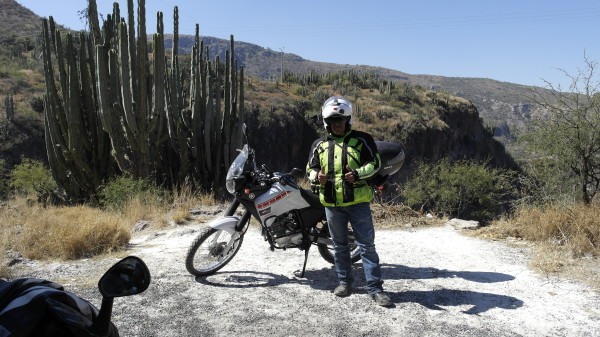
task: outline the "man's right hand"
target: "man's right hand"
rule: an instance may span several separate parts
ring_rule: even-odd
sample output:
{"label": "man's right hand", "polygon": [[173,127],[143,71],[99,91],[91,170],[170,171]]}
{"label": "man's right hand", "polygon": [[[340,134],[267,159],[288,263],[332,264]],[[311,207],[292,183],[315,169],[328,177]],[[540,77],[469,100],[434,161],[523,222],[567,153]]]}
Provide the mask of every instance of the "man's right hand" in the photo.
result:
{"label": "man's right hand", "polygon": [[324,184],[328,181],[328,177],[325,173],[323,169],[322,167],[318,174],[318,180],[320,184]]}

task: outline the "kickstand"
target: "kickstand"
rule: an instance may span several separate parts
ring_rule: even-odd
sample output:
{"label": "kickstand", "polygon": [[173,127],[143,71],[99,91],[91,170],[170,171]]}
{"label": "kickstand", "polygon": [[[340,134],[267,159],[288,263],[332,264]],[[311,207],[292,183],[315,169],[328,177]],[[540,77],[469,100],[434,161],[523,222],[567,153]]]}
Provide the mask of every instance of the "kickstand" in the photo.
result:
{"label": "kickstand", "polygon": [[305,257],[302,270],[299,275],[299,276],[296,274],[299,278],[304,278],[304,275],[308,258],[309,253],[309,249],[306,249],[305,252]]}

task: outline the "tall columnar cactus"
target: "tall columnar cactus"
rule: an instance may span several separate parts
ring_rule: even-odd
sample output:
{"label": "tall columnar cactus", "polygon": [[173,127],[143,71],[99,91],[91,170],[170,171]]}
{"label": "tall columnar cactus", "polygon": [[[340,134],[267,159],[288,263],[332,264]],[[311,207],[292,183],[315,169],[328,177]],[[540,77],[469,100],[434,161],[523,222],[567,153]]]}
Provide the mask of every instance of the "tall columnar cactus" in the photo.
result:
{"label": "tall columnar cactus", "polygon": [[[100,183],[115,173],[126,173],[137,177],[154,179],[156,183],[170,186],[191,182],[204,189],[215,189],[222,185],[226,168],[234,158],[235,148],[241,147],[241,125],[243,121],[243,75],[238,75],[233,54],[233,35],[231,39],[231,54],[226,55],[226,64],[220,64],[218,57],[212,63],[200,39],[197,27],[191,63],[189,87],[184,88],[183,73],[178,54],[178,8],[174,10],[174,31],[171,61],[168,66],[165,54],[163,15],[157,12],[157,32],[153,37],[152,61],[148,56],[145,22],[145,1],[138,0],[138,37],[134,36],[135,19],[133,0],[128,0],[127,20],[121,16],[117,2],[100,29],[98,22],[95,1],[90,0],[88,10],[91,33],[78,36],[82,46],[76,52],[72,36],[67,34],[65,47],[61,33],[56,29],[53,21],[44,21],[44,59],[46,86],[46,136],[50,165],[57,181],[74,198],[83,199],[94,194]],[[55,71],[59,76],[58,84],[55,80]],[[220,89],[224,88],[224,103]]]}
{"label": "tall columnar cactus", "polygon": [[14,98],[10,95],[9,95],[5,97],[5,106],[6,118],[9,120],[14,120],[15,114]]}
{"label": "tall columnar cactus", "polygon": [[[50,17],[50,26],[45,19],[43,25],[43,50],[46,87],[45,106],[45,133],[48,158],[55,179],[60,186],[64,188],[71,197],[78,200],[86,199],[96,188],[101,182],[102,177],[106,175],[110,166],[108,140],[106,136],[98,127],[98,122],[94,109],[94,89],[90,86],[91,70],[91,64],[87,61],[89,43],[86,35],[80,35],[81,48],[79,52],[79,60],[75,58],[76,53],[71,35],[67,35],[67,41],[64,51],[62,45],[62,36],[55,29],[54,21]],[[58,85],[54,80],[54,69],[51,57],[53,46],[56,53],[60,78]],[[54,39],[49,38],[54,35]]]}

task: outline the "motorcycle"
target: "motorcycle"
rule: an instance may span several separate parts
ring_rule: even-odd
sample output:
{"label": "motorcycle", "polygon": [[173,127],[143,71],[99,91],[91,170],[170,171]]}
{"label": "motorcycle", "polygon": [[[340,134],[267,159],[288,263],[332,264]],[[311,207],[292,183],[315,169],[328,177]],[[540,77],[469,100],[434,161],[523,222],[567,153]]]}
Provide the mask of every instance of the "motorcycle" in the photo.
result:
{"label": "motorcycle", "polygon": [[111,317],[114,298],[138,294],[146,290],[150,283],[150,274],[148,268],[140,258],[133,256],[129,256],[116,263],[103,275],[98,284],[98,289],[103,297],[100,310],[90,303],[74,294],[67,291],[59,284],[46,280],[31,278],[20,279],[9,282],[0,280],[0,337],[43,336],[73,336],[77,337],[100,336],[119,336],[117,329],[111,321]]}
{"label": "motorcycle", "polygon": [[[255,160],[255,152],[249,145],[247,134],[245,129],[246,143],[230,167],[226,177],[226,190],[235,197],[224,215],[208,223],[195,239],[188,250],[185,263],[187,271],[195,276],[204,276],[213,274],[230,262],[240,249],[252,215],[259,222],[263,236],[270,246],[270,250],[296,248],[305,251],[304,262],[300,277],[304,276],[310,247],[316,245],[322,258],[333,264],[333,242],[330,237],[324,207],[319,200],[318,195],[299,186],[296,180],[304,176],[304,171],[294,168],[290,173],[274,172],[264,165],[258,167]],[[385,184],[389,176],[397,172],[403,164],[405,156],[402,147],[395,143],[376,141],[383,164],[377,176],[370,181],[370,185],[376,190]],[[360,258],[360,249],[355,243],[353,232],[349,229],[349,242],[352,262],[357,262]],[[240,218],[234,215],[240,205],[244,210]]]}

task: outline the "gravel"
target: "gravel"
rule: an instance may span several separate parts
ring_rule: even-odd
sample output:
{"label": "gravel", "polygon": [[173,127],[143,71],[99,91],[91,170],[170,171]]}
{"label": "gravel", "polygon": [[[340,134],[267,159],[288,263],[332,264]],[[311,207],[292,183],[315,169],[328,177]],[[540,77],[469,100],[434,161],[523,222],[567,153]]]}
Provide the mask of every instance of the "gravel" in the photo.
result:
{"label": "gravel", "polygon": [[527,248],[510,247],[500,242],[482,240],[466,236],[448,226],[411,229],[377,230],[376,244],[382,264],[385,288],[395,305],[390,308],[378,307],[366,293],[361,263],[355,265],[356,279],[355,290],[351,296],[344,298],[335,297],[331,291],[337,284],[332,266],[323,260],[315,249],[310,251],[305,278],[296,277],[295,272],[301,269],[305,253],[298,250],[270,251],[258,228],[251,227],[237,256],[219,272],[209,277],[195,278],[185,270],[185,258],[188,247],[205,224],[197,224],[151,233],[144,231],[134,234],[130,248],[116,256],[66,262],[44,263],[22,259],[12,267],[14,277],[33,277],[46,278],[63,284],[67,290],[77,293],[99,307],[101,299],[95,286],[104,271],[120,258],[134,254],[145,260],[152,274],[152,282],[146,293],[114,300],[113,321],[123,336],[441,336],[600,336],[600,293],[577,282],[537,274],[529,268],[530,254]]}

